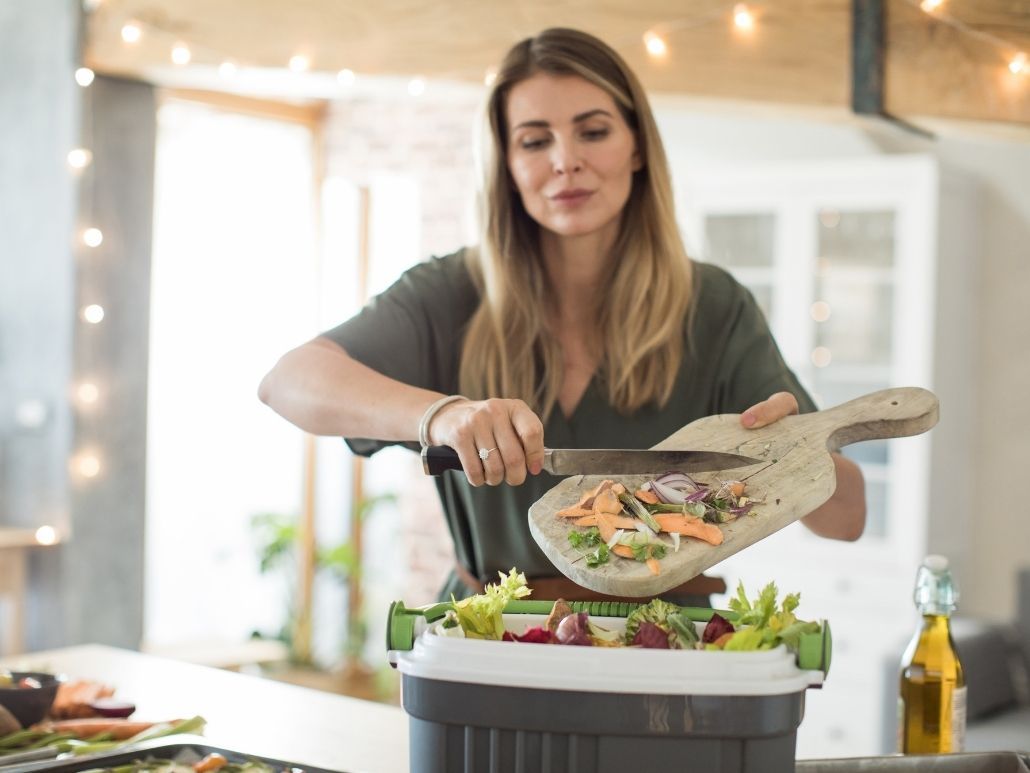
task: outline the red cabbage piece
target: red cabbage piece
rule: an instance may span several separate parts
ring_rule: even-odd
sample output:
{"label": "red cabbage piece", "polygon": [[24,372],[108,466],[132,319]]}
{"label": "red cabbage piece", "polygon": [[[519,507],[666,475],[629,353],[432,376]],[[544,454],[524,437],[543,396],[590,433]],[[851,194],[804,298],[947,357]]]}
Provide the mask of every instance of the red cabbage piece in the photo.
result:
{"label": "red cabbage piece", "polygon": [[506,630],[504,634],[504,640],[521,642],[526,643],[537,643],[550,644],[556,642],[554,635],[545,627],[539,626],[527,629],[522,635],[512,634]]}
{"label": "red cabbage piece", "polygon": [[588,624],[588,615],[585,611],[568,615],[561,620],[555,632],[555,636],[559,643],[573,645],[592,646],[593,642],[589,635]]}
{"label": "red cabbage piece", "polygon": [[645,621],[640,623],[638,630],[632,641],[633,645],[640,646],[644,648],[669,649],[669,636],[667,632],[652,622]]}
{"label": "red cabbage piece", "polygon": [[706,626],[702,634],[702,642],[706,644],[714,642],[721,636],[725,634],[734,632],[735,630],[732,624],[724,618],[717,614],[713,614]]}

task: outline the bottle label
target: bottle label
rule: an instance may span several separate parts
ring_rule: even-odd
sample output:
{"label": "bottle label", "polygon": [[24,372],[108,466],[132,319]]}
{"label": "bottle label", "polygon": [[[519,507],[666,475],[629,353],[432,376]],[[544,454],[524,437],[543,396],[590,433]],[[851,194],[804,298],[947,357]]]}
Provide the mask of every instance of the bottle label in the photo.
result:
{"label": "bottle label", "polygon": [[967,691],[966,685],[953,690],[952,701],[952,714],[951,718],[952,732],[952,752],[963,752],[965,744]]}

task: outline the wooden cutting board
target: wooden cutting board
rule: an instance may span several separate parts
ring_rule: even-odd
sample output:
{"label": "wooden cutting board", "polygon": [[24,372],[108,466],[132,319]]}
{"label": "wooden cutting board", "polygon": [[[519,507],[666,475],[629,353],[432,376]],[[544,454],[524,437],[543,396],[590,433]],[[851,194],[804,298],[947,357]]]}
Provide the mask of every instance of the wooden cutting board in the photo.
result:
{"label": "wooden cutting board", "polygon": [[[534,538],[558,570],[583,587],[615,596],[653,597],[683,583],[730,556],[812,512],[831,497],[836,487],[835,467],[829,453],[854,442],[910,436],[925,432],[937,424],[939,404],[935,395],[924,389],[908,387],[878,391],[823,411],[788,417],[761,429],[749,430],[741,427],[738,413],[705,417],[684,427],[653,448],[709,450],[735,453],[766,460],[753,466],[691,475],[696,481],[746,480],[745,495],[759,502],[749,514],[720,526],[725,536],[718,547],[689,537],[682,538],[679,551],[673,552],[668,534],[661,537],[671,546],[660,562],[661,574],[653,575],[643,563],[612,556],[606,564],[593,568],[587,566],[581,550],[573,549],[568,540],[569,531],[582,530],[554,513],[577,502],[585,491],[594,489],[605,476],[576,476],[565,479],[530,507],[528,524]],[[650,476],[609,476],[635,491]]]}

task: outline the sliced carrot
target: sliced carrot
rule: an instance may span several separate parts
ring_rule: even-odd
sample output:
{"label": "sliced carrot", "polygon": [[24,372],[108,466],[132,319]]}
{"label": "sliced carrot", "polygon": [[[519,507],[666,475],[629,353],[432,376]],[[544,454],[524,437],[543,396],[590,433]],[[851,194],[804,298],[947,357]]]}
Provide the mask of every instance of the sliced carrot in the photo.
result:
{"label": "sliced carrot", "polygon": [[635,557],[633,550],[628,545],[617,544],[613,547],[609,549],[617,555],[627,558],[634,559]]}
{"label": "sliced carrot", "polygon": [[[632,518],[624,516],[610,516],[611,522],[616,528],[635,530],[637,521]],[[592,526],[598,526],[597,517],[592,512],[591,514],[580,518],[573,522],[574,525],[587,527]]]}
{"label": "sliced carrot", "polygon": [[557,512],[557,517],[566,518],[575,518],[594,514],[593,510],[588,508],[582,507],[577,505],[564,509]]}
{"label": "sliced carrot", "polygon": [[659,502],[657,495],[650,491],[639,489],[634,492],[634,496],[641,501],[650,504],[658,504]]}
{"label": "sliced carrot", "polygon": [[595,514],[602,512],[611,515],[619,515],[623,510],[623,506],[616,493],[614,492],[612,487],[608,487],[597,494],[594,500],[592,509]]}
{"label": "sliced carrot", "polygon": [[648,567],[652,574],[656,576],[660,574],[660,567],[659,562],[655,557],[650,557],[645,561]]}
{"label": "sliced carrot", "polygon": [[613,485],[613,481],[606,479],[591,491],[585,492],[575,506],[576,507],[591,509],[596,495],[606,488],[607,488]]}
{"label": "sliced carrot", "polygon": [[625,487],[622,483],[614,483],[611,488],[612,492],[617,496],[621,494],[626,493],[627,489]]}
{"label": "sliced carrot", "polygon": [[724,648],[727,643],[733,636],[735,632],[728,632],[718,637],[713,643],[720,648]]}
{"label": "sliced carrot", "polygon": [[739,481],[735,481],[730,484],[730,491],[736,498],[742,495],[745,489],[746,485],[744,482]]}
{"label": "sliced carrot", "polygon": [[196,773],[212,773],[220,769],[228,764],[228,760],[222,755],[218,753],[210,753],[198,762],[194,763],[193,768]]}
{"label": "sliced carrot", "polygon": [[[145,722],[123,719],[95,718],[84,718],[44,722],[34,725],[31,729],[44,731],[50,733],[67,733],[72,734],[78,738],[88,738],[103,733],[110,733],[113,740],[125,740],[153,726],[154,722]],[[176,720],[171,724],[177,724],[183,720]]]}
{"label": "sliced carrot", "polygon": [[596,520],[596,524],[602,539],[607,543],[614,537],[616,530],[613,516],[603,512],[599,511],[593,516]]}
{"label": "sliced carrot", "polygon": [[716,525],[706,523],[699,518],[676,515],[656,515],[655,518],[663,532],[674,532],[687,536],[695,537],[713,545],[723,544],[723,533]]}

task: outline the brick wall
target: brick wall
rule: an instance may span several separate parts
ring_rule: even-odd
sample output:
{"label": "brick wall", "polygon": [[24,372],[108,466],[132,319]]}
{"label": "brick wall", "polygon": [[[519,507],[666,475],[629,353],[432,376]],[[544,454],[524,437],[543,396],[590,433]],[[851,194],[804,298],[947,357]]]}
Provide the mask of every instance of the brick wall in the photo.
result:
{"label": "brick wall", "polygon": [[[444,89],[431,86],[420,98],[386,90],[331,103],[325,122],[325,158],[327,175],[340,177],[361,185],[380,173],[403,174],[415,181],[419,194],[420,211],[421,256],[445,254],[468,242],[471,229],[470,216],[476,175],[473,165],[473,128],[480,107],[481,91],[475,88]],[[403,576],[394,579],[405,601],[411,605],[432,601],[454,562],[453,550],[432,481],[423,475],[413,456],[412,463],[396,471],[401,482],[397,488],[402,526]]]}

